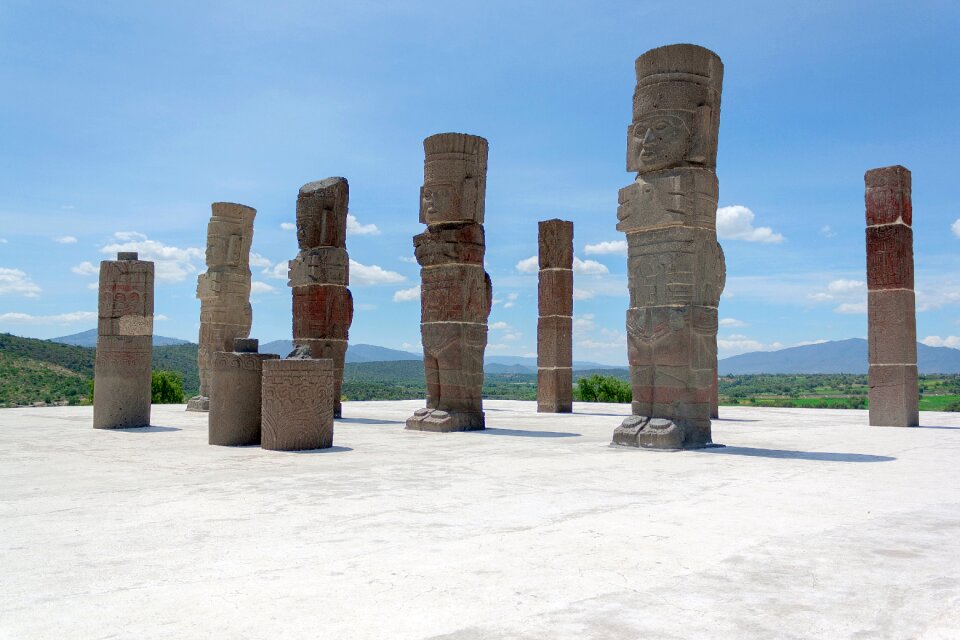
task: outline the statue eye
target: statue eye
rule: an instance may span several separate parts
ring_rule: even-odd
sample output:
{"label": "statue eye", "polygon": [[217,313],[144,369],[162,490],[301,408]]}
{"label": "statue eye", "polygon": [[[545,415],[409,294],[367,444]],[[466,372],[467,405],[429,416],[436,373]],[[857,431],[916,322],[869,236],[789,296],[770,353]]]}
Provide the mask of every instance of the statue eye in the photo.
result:
{"label": "statue eye", "polygon": [[664,120],[661,120],[656,123],[655,128],[656,130],[661,131],[666,129],[670,126],[668,122]]}

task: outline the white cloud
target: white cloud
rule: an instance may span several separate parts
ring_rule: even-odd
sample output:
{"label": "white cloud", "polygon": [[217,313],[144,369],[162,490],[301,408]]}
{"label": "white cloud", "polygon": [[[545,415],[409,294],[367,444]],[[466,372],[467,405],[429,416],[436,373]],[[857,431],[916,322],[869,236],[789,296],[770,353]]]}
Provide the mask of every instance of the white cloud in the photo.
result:
{"label": "white cloud", "polygon": [[353,214],[347,214],[347,230],[348,234],[361,235],[380,235],[380,231],[375,224],[361,224]]}
{"label": "white cloud", "polygon": [[5,238],[0,238],[0,244],[7,244],[8,242],[9,241]]}
{"label": "white cloud", "polygon": [[266,293],[276,291],[275,287],[263,282],[259,281],[253,281],[251,284],[251,293],[253,294]]}
{"label": "white cloud", "polygon": [[861,302],[859,303],[844,303],[834,308],[834,312],[841,314],[867,314],[867,302]]}
{"label": "white cloud", "polygon": [[99,289],[99,285],[98,281],[94,281],[87,284],[87,289],[93,290],[96,291]]}
{"label": "white cloud", "polygon": [[154,315],[154,320],[157,321],[165,321],[169,319],[167,315],[161,314],[158,314]]}
{"label": "white cloud", "polygon": [[832,238],[836,236],[836,232],[832,229],[830,225],[823,225],[820,230],[820,234],[827,238]]}
{"label": "white cloud", "polygon": [[270,260],[259,254],[251,251],[249,258],[249,263],[251,267],[260,268],[267,268],[271,267],[272,263]]}
{"label": "white cloud", "polygon": [[601,263],[593,260],[580,260],[576,255],[573,259],[573,270],[576,275],[597,275],[609,273],[609,269]]}
{"label": "white cloud", "polygon": [[393,302],[406,302],[420,299],[421,287],[419,285],[406,289],[397,290],[393,295]]}
{"label": "white cloud", "polygon": [[99,267],[88,261],[84,261],[70,268],[73,273],[84,276],[94,276],[99,275]]}
{"label": "white cloud", "polygon": [[416,264],[417,261],[416,261],[415,257],[409,256],[400,256],[399,259],[402,262],[407,263],[411,263]]}
{"label": "white cloud", "polygon": [[865,282],[856,280],[838,279],[840,280],[834,280],[828,283],[827,289],[830,293],[842,295],[857,291],[864,290]]}
{"label": "white cloud", "polygon": [[285,262],[281,262],[269,267],[262,269],[261,274],[271,279],[286,280],[288,279],[288,264]]}
{"label": "white cloud", "polygon": [[495,322],[489,325],[489,330],[510,330],[510,326],[506,322],[500,321],[499,322]]}
{"label": "white cloud", "polygon": [[401,342],[401,349],[406,350],[417,348],[419,348],[423,345],[418,344],[420,343],[415,344],[407,342],[403,342],[402,344]]}
{"label": "white cloud", "polygon": [[351,259],[349,263],[351,279],[351,283],[360,286],[386,284],[393,284],[406,281],[406,277],[396,272],[386,270],[377,265],[364,265]]}
{"label": "white cloud", "polygon": [[613,241],[605,241],[594,244],[589,244],[585,245],[584,250],[585,254],[590,255],[603,255],[612,254],[627,255],[627,240],[615,240]]}
{"label": "white cloud", "polygon": [[82,322],[97,321],[97,313],[89,311],[77,311],[67,313],[45,316],[37,316],[24,313],[10,312],[0,314],[0,323],[18,323],[41,324],[70,324]]}
{"label": "white cloud", "polygon": [[719,320],[718,325],[721,327],[745,327],[749,325],[745,322],[734,318],[723,318]]}
{"label": "white cloud", "polygon": [[717,231],[720,238],[766,243],[780,243],[784,241],[784,236],[775,232],[769,227],[753,227],[755,215],[749,208],[741,205],[733,205],[718,208],[717,213]]}
{"label": "white cloud", "polygon": [[72,236],[66,235],[64,236],[59,236],[54,238],[54,241],[61,244],[71,244],[77,242],[77,238]]}
{"label": "white cloud", "polygon": [[539,268],[537,256],[532,256],[516,263],[516,270],[521,273],[537,273]]}
{"label": "white cloud", "polygon": [[944,337],[936,336],[928,336],[919,341],[927,346],[938,347],[948,347],[958,349],[960,349],[960,336],[948,336]]}
{"label": "white cloud", "polygon": [[6,268],[0,267],[0,294],[12,293],[22,295],[26,297],[37,297],[41,291],[40,287],[30,279],[24,271],[18,269]]}
{"label": "white cloud", "polygon": [[810,341],[801,341],[792,346],[805,346],[819,344],[823,344],[829,341],[826,339],[818,339]]}
{"label": "white cloud", "polygon": [[505,309],[514,307],[517,299],[518,299],[519,295],[518,293],[510,293],[507,297],[507,302],[503,305]]}
{"label": "white cloud", "polygon": [[958,218],[951,226],[952,231],[956,237],[960,238],[960,218]]}
{"label": "white cloud", "polygon": [[725,337],[718,337],[717,341],[718,349],[726,355],[734,355],[748,352],[770,350],[763,343],[740,334],[735,334]]}
{"label": "white cloud", "polygon": [[594,297],[594,293],[592,291],[574,288],[573,293],[573,297],[574,301],[581,300],[585,300],[590,299]]}
{"label": "white cloud", "polygon": [[516,341],[522,337],[522,333],[507,333],[501,338],[505,341]]}
{"label": "white cloud", "polygon": [[841,314],[862,314],[867,312],[866,291],[866,283],[862,281],[853,279],[836,279],[829,282],[826,287],[826,291],[819,291],[807,295],[808,299],[814,302],[823,302],[832,301],[841,303],[834,308],[834,312]]}
{"label": "white cloud", "polygon": [[293,223],[288,222],[284,222],[280,224],[280,228],[283,230],[288,231],[295,231],[297,226]]}
{"label": "white cloud", "polygon": [[156,280],[163,282],[179,282],[184,280],[189,276],[198,272],[197,264],[204,265],[204,252],[201,248],[191,247],[181,248],[150,239],[144,234],[137,232],[118,232],[113,235],[115,242],[101,248],[101,252],[105,254],[115,254],[119,252],[138,252],[140,260],[151,261],[155,263]]}

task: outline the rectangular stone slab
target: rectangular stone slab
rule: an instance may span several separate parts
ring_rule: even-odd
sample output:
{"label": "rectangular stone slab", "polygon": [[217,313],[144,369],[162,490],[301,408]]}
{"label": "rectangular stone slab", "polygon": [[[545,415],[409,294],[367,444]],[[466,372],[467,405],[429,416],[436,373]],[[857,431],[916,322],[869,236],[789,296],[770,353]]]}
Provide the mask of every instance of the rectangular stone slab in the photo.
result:
{"label": "rectangular stone slab", "polygon": [[568,269],[548,269],[539,271],[538,298],[539,315],[542,317],[547,316],[562,316],[573,317],[573,271]]}
{"label": "rectangular stone slab", "polygon": [[549,369],[539,368],[538,373],[537,398],[538,413],[572,413],[573,394],[572,368],[555,368]]}
{"label": "rectangular stone slab", "polygon": [[867,282],[868,290],[889,289],[914,289],[914,270],[913,237],[911,227],[903,224],[866,227],[867,262]]}
{"label": "rectangular stone slab", "polygon": [[332,447],[333,441],[334,420],[333,375],[333,361],[328,359],[286,359],[282,360],[267,360],[263,362],[262,397],[262,428],[261,447],[265,449],[287,451],[310,450]]}
{"label": "rectangular stone slab", "polygon": [[919,400],[917,367],[913,365],[878,365],[870,364],[869,369],[869,422],[871,426],[913,427],[919,425]]}
{"label": "rectangular stone slab", "polygon": [[545,316],[538,319],[537,344],[538,367],[572,367],[572,318],[560,316]]}
{"label": "rectangular stone slab", "polygon": [[869,364],[917,364],[917,351],[914,291],[898,289],[872,291],[868,292],[868,324],[876,329],[868,332]]}
{"label": "rectangular stone slab", "polygon": [[550,269],[554,268],[567,269],[573,269],[573,243],[574,231],[572,222],[556,219],[552,219],[538,222],[538,261],[540,269]]}

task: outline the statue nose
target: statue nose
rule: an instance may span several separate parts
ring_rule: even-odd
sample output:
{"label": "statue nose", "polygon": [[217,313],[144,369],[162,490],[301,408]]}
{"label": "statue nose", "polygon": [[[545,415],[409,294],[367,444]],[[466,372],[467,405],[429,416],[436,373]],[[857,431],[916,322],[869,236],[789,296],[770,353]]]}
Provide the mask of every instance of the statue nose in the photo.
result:
{"label": "statue nose", "polygon": [[645,145],[656,144],[657,138],[652,129],[648,128],[643,136],[642,141]]}

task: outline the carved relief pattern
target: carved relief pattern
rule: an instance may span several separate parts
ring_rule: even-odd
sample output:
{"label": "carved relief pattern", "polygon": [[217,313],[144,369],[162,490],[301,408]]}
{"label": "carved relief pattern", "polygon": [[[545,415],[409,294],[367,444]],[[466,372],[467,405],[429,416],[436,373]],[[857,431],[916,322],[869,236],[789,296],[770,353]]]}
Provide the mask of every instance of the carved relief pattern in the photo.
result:
{"label": "carved relief pattern", "polygon": [[286,360],[272,361],[265,365],[262,384],[262,446],[269,449],[284,450],[305,450],[330,447],[333,441],[334,418],[333,411],[333,372],[332,361],[323,359],[304,361]]}

